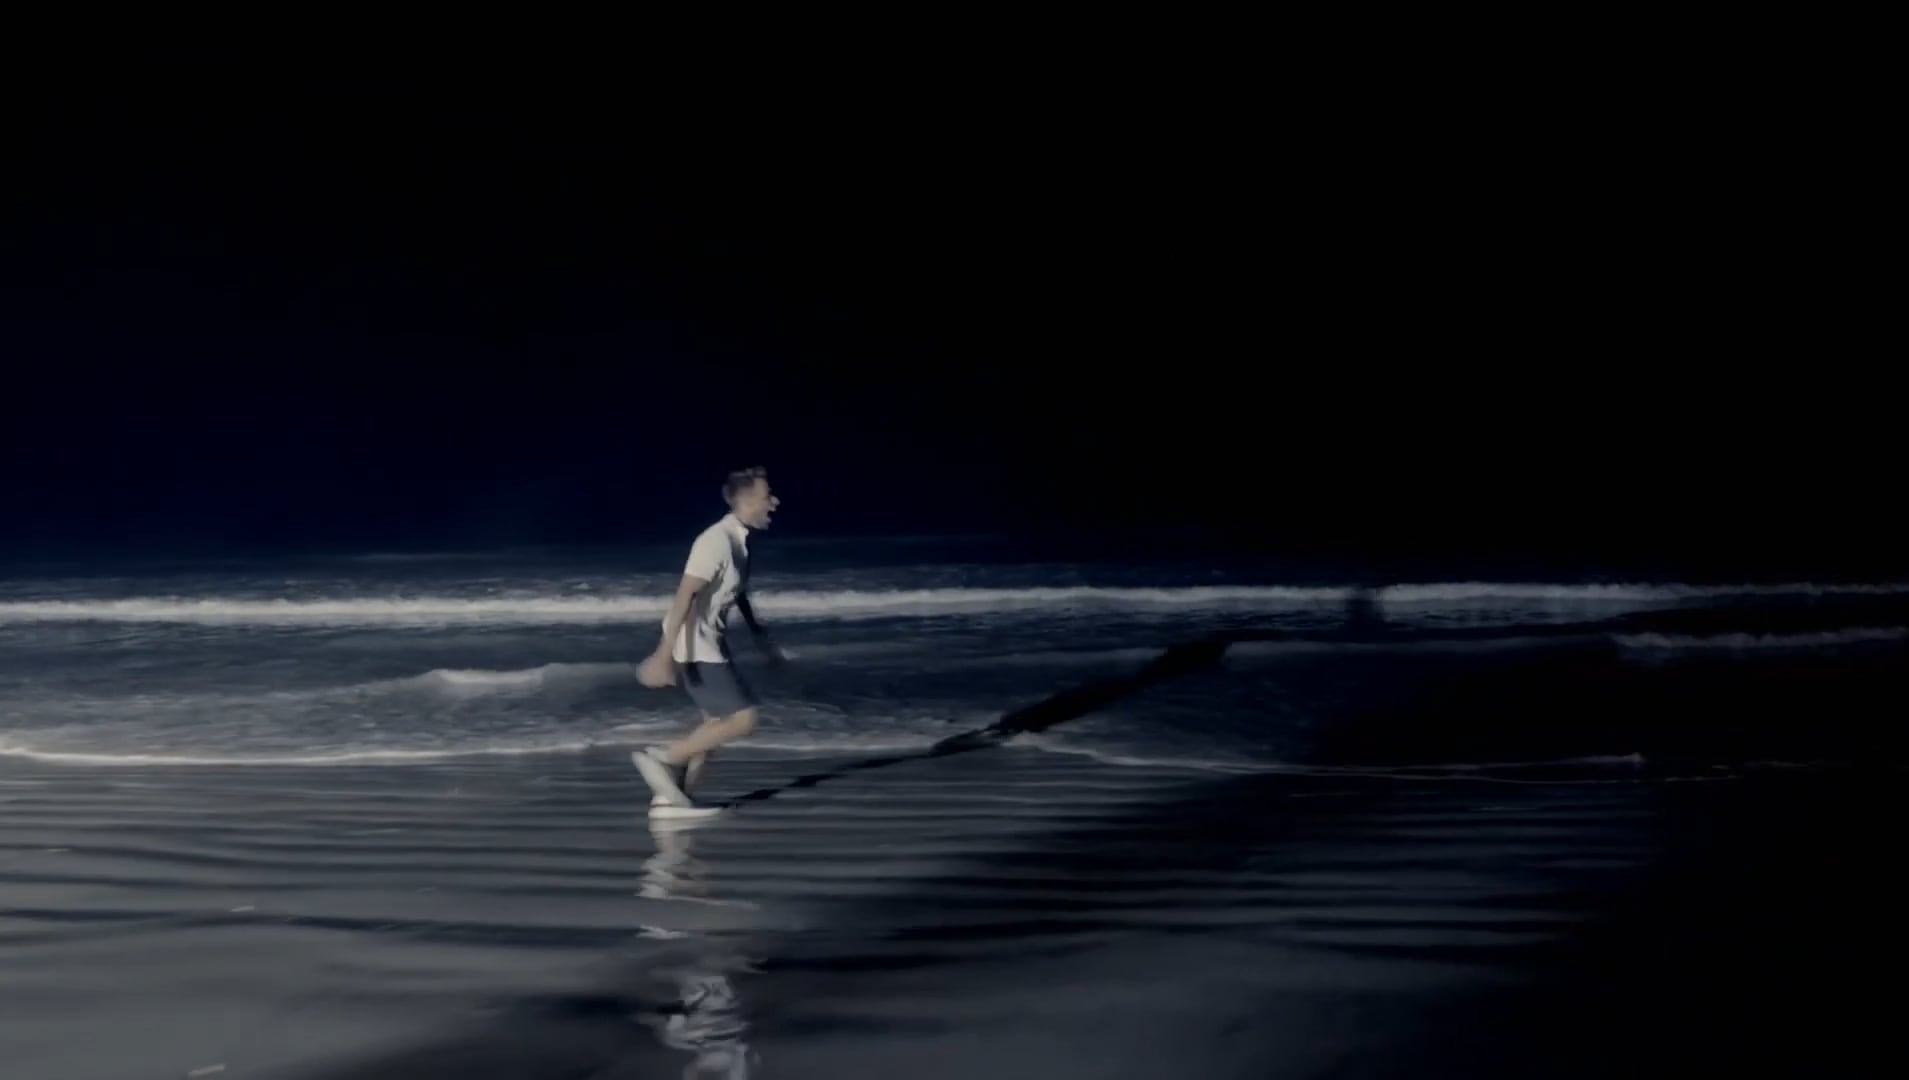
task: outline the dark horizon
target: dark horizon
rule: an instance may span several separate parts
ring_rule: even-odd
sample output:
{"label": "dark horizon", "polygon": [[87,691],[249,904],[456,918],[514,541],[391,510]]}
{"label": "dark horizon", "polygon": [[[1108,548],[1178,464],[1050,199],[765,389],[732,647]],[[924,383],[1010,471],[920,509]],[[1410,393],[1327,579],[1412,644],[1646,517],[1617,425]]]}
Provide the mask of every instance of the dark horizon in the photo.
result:
{"label": "dark horizon", "polygon": [[0,345],[11,358],[0,557],[588,544],[670,540],[721,510],[713,492],[726,469],[763,463],[786,494],[790,534],[1191,530],[1250,551],[1390,559],[1671,561],[1856,574],[1899,563],[1906,536],[1890,504],[1893,404],[1850,366],[1871,327],[1873,286],[1806,222],[1844,213],[1796,177],[1736,174],[1747,132],[1691,149],[1649,123],[1610,135],[1578,101],[1534,135],[1516,103],[1454,128],[1393,102],[1343,101],[1273,146],[1241,138],[1247,110],[1132,114],[1117,101],[1066,118],[935,102],[896,125],[804,126],[767,113],[742,130],[653,115],[610,87],[563,83],[523,99],[386,82],[269,82],[242,96],[212,76],[130,92],[131,78],[48,101],[27,128],[0,261]]}

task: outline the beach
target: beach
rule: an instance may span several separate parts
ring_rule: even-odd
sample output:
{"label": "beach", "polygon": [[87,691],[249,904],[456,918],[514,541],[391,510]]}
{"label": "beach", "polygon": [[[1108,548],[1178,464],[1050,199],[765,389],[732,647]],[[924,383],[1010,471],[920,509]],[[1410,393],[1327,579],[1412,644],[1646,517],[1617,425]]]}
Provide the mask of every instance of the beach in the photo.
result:
{"label": "beach", "polygon": [[[1879,859],[1895,797],[1878,777],[1774,774],[1752,780],[1653,785],[1582,776],[1538,782],[1262,774],[1228,778],[1036,758],[1003,769],[980,753],[863,773],[784,793],[698,827],[651,827],[632,771],[612,754],[400,768],[208,769],[191,775],[12,764],[1,775],[5,896],[0,1041],[37,1076],[409,1076],[975,1076],[1526,1075],[1536,1061],[1551,1075],[1663,1074],[1726,1063],[1822,1068],[1886,1048],[1880,1010],[1847,982],[1850,960],[1899,958],[1886,927],[1902,892]],[[775,784],[787,771],[769,758],[730,762],[732,782]]]}
{"label": "beach", "polygon": [[1895,873],[1905,683],[1893,588],[1705,592],[1510,586],[1395,593],[1382,632],[1348,631],[1328,593],[1104,584],[1034,603],[1005,584],[989,592],[808,591],[783,610],[800,677],[752,669],[769,689],[764,732],[718,757],[700,796],[734,808],[697,825],[653,823],[629,752],[687,721],[681,702],[637,687],[617,654],[633,631],[541,600],[467,596],[477,607],[360,594],[255,606],[232,585],[116,580],[111,586],[29,583],[0,598],[6,724],[0,755],[0,1036],[11,1075],[42,1077],[843,1077],[1665,1076],[1740,1068],[1801,1077],[1895,1071],[1886,999],[1859,988],[1854,971],[1891,972],[1902,958]]}

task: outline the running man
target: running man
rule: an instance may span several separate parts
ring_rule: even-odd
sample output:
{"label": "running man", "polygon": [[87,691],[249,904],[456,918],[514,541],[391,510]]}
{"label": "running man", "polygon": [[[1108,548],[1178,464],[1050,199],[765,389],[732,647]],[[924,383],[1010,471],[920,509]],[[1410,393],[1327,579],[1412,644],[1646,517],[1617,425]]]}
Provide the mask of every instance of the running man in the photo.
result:
{"label": "running man", "polygon": [[748,541],[751,530],[766,530],[780,502],[771,491],[765,470],[759,467],[730,473],[721,490],[732,511],[700,534],[693,545],[676,595],[663,621],[662,638],[653,654],[638,666],[638,680],[655,689],[675,684],[680,676],[692,701],[705,714],[700,727],[671,744],[652,746],[632,757],[654,794],[652,805],[694,806],[687,793],[699,780],[708,754],[724,744],[749,734],[757,724],[757,698],[731,662],[726,633],[730,611],[739,609],[761,649],[776,662],[784,658],[755,616],[746,592],[749,564]]}

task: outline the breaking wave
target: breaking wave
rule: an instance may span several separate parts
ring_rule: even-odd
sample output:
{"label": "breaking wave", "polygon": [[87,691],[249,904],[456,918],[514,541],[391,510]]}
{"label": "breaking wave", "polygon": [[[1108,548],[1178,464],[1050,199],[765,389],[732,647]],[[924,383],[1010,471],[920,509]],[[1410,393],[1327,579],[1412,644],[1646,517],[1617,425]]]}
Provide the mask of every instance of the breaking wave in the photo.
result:
{"label": "breaking wave", "polygon": [[[543,595],[465,597],[448,595],[409,597],[350,597],[307,599],[154,596],[110,599],[17,600],[0,603],[0,623],[65,622],[168,623],[292,626],[512,624],[520,625],[618,623],[661,618],[669,599],[665,596],[565,596]],[[842,619],[1081,610],[1248,611],[1343,605],[1356,590],[1340,586],[1198,586],[1178,588],[1079,587],[1012,589],[964,588],[882,591],[798,591],[761,593],[757,601],[766,613],[785,619]],[[1580,584],[1464,582],[1391,586],[1373,594],[1381,606],[1419,610],[1444,606],[1507,604],[1660,605],[1709,600],[1909,594],[1909,583],[1869,584],[1692,585],[1686,584]]]}
{"label": "breaking wave", "polygon": [[555,740],[432,749],[352,749],[222,754],[119,753],[35,748],[0,739],[0,757],[22,758],[55,764],[101,766],[335,766],[426,763],[476,757],[519,756],[583,751],[601,744],[587,740]]}
{"label": "breaking wave", "polygon": [[532,691],[557,686],[580,689],[589,686],[621,684],[634,681],[634,667],[627,663],[551,663],[532,668],[515,670],[468,669],[436,669],[413,679],[400,680],[401,684],[462,694]]}

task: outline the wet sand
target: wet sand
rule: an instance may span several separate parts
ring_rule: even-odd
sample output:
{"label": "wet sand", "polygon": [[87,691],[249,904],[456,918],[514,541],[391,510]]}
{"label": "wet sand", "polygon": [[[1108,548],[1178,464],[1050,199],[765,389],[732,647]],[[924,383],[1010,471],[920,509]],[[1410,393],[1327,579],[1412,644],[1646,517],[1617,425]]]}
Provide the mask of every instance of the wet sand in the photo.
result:
{"label": "wet sand", "polygon": [[1904,898],[1887,867],[1899,784],[1886,773],[1777,769],[1712,782],[1605,766],[1501,774],[1292,772],[1228,775],[993,749],[844,774],[806,787],[778,789],[819,762],[738,750],[711,775],[712,793],[777,792],[700,828],[652,829],[640,780],[613,751],[377,768],[92,768],[9,761],[0,767],[0,1027],[11,1075],[68,1078],[211,1075],[324,1077],[801,1076],[1018,1077],[1640,1075],[1751,1064],[1797,1075],[1845,1074],[1865,1051],[1900,1058],[1858,972],[1886,978],[1903,952],[1893,915]]}

